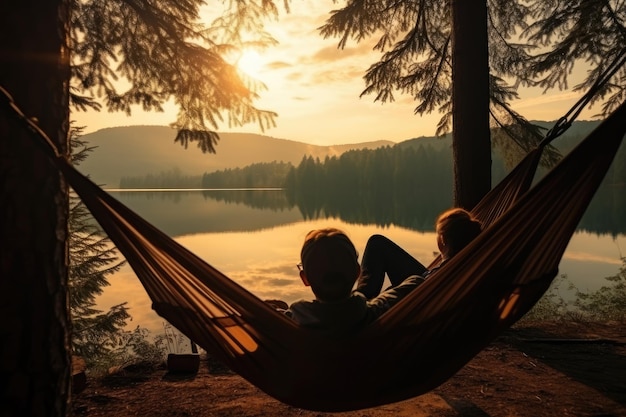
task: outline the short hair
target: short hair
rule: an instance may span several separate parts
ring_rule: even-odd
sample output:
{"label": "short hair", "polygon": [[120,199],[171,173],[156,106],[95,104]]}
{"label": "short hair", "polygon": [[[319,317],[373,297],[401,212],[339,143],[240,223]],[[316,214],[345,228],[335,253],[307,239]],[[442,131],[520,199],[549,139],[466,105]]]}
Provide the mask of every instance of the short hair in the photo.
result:
{"label": "short hair", "polygon": [[481,233],[482,229],[482,224],[476,219],[468,211],[461,208],[453,208],[441,213],[436,220],[436,232],[444,238],[445,243],[449,248],[451,256],[459,252]]}
{"label": "short hair", "polygon": [[[310,231],[306,236],[301,251],[301,259],[303,267],[312,290],[318,299],[325,301],[335,301],[346,297],[349,295],[358,276],[358,253],[354,245],[345,232],[335,228],[323,228]],[[331,251],[335,255],[345,256],[346,263],[353,263],[355,274],[348,276],[344,273],[336,271],[329,271],[321,276],[310,275],[307,271],[311,257],[314,253],[322,249]]]}

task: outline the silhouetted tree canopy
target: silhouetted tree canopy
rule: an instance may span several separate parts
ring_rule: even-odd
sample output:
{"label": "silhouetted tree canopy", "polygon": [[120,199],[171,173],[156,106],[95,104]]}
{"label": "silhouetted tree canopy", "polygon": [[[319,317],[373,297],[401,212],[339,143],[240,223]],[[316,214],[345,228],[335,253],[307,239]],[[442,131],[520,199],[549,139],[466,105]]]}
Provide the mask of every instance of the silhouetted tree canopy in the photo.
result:
{"label": "silhouetted tree canopy", "polygon": [[[389,102],[398,94],[411,96],[415,102],[414,112],[421,115],[436,111],[442,114],[435,133],[442,134],[452,130],[452,119],[463,119],[463,124],[454,128],[455,146],[462,147],[455,155],[455,193],[463,196],[465,187],[481,190],[480,182],[488,182],[489,178],[482,174],[471,180],[472,172],[488,163],[489,148],[483,145],[485,130],[482,125],[468,126],[467,120],[489,118],[492,127],[500,127],[499,134],[491,143],[508,152],[527,152],[543,137],[542,132],[511,107],[510,103],[519,97],[519,87],[538,87],[545,90],[568,88],[573,66],[589,66],[587,77],[572,90],[582,93],[589,89],[606,66],[623,51],[626,44],[626,4],[617,0],[596,1],[576,0],[566,2],[537,0],[525,1],[480,0],[476,1],[423,1],[419,0],[373,1],[346,0],[341,8],[334,10],[321,31],[322,36],[339,38],[338,48],[344,48],[352,38],[356,43],[375,39],[374,50],[381,52],[380,59],[365,71],[365,87],[361,95],[374,95],[374,101]],[[626,68],[621,68],[597,94],[591,103],[603,101],[602,114],[606,115],[623,101],[626,84]],[[465,82],[468,76],[482,79],[484,70],[488,72],[489,105],[482,108],[482,91],[473,89],[471,82]],[[453,101],[453,88],[459,81],[464,81],[464,93],[476,97],[476,108]],[[559,155],[549,148],[543,162],[551,166]],[[482,48],[484,30],[488,45],[488,64],[482,61]],[[454,36],[466,48],[457,55],[454,46]],[[486,8],[486,28],[473,22],[483,18],[482,8]],[[458,58],[464,60],[464,66],[455,67]],[[466,57],[476,53],[475,64]],[[480,149],[472,149],[472,141]],[[458,70],[457,77],[453,73],[454,67]]]}

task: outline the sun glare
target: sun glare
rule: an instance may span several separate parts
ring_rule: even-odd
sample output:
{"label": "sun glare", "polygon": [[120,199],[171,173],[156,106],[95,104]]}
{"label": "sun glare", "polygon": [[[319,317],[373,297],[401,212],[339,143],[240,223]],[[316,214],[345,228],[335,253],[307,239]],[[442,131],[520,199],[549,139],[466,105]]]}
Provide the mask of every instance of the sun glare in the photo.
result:
{"label": "sun glare", "polygon": [[248,75],[254,77],[258,77],[263,66],[263,62],[262,58],[259,53],[253,50],[245,50],[237,62],[237,67],[242,71]]}

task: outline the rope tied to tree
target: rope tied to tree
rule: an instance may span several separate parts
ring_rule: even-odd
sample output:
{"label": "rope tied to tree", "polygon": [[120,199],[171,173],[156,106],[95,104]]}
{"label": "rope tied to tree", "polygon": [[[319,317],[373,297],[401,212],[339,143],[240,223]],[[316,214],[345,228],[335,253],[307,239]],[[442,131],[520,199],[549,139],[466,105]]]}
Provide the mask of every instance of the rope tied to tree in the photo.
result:
{"label": "rope tied to tree", "polygon": [[34,141],[39,146],[45,147],[44,142],[46,143],[49,149],[53,154],[55,158],[61,159],[65,159],[59,152],[57,147],[45,132],[38,126],[36,118],[28,118],[16,103],[11,95],[4,87],[0,85],[0,99],[11,109],[14,116],[32,132],[41,137],[44,141]]}
{"label": "rope tied to tree", "polygon": [[544,147],[561,135],[571,126],[573,122],[579,115],[585,106],[590,102],[593,97],[613,76],[626,62],[626,48],[624,48],[598,77],[591,87],[572,107],[564,116],[559,119],[551,129],[547,132],[546,136],[538,146]]}

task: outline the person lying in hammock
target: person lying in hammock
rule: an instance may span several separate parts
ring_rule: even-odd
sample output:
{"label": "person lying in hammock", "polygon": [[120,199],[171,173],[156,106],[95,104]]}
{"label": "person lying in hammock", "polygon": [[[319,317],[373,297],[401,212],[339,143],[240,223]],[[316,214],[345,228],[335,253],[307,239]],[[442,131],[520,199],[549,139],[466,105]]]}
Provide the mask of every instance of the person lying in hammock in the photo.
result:
{"label": "person lying in hammock", "polygon": [[313,301],[303,300],[294,302],[284,313],[301,325],[323,329],[333,332],[343,332],[358,329],[372,322],[395,304],[425,280],[417,275],[408,277],[393,288],[368,301],[362,293],[352,291],[356,281],[359,277],[361,270],[358,260],[358,253],[353,243],[343,231],[333,228],[325,228],[311,231],[306,236],[301,252],[300,276],[305,286],[310,286],[315,297]]}
{"label": "person lying in hammock", "polygon": [[429,270],[415,258],[395,243],[386,237],[378,234],[370,237],[366,245],[361,263],[362,273],[358,281],[356,290],[364,295],[368,299],[372,299],[380,294],[386,273],[391,283],[391,288],[400,285],[406,277],[413,275],[419,275],[426,278],[478,236],[482,229],[481,223],[477,220],[466,210],[459,208],[454,208],[441,213],[437,218],[435,225],[438,246],[442,259],[438,266]]}

